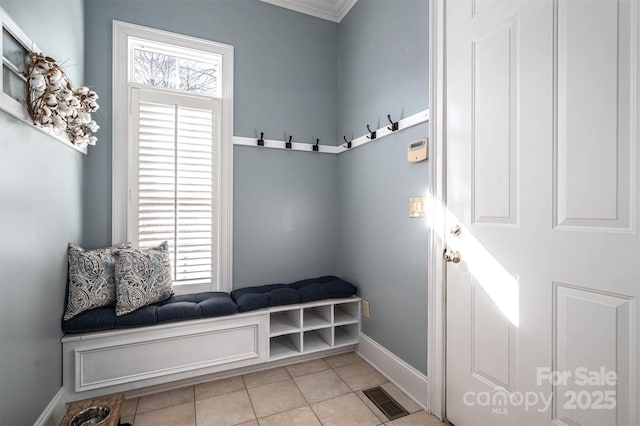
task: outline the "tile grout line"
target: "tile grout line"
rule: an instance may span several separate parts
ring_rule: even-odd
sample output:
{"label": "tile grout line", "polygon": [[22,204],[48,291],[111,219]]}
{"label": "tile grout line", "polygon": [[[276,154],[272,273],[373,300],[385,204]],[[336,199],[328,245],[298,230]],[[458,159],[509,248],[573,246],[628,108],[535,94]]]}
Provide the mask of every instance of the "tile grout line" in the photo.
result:
{"label": "tile grout line", "polygon": [[[291,376],[294,380],[297,378],[306,376],[324,371],[331,370],[332,368],[325,360],[325,364],[327,364],[327,368],[321,370],[315,371],[308,373],[302,374],[298,376],[295,377]],[[291,364],[292,365],[298,365],[303,364],[306,362],[301,362],[303,363]],[[319,359],[314,359],[316,360],[306,361],[307,362],[312,362],[317,360]],[[288,366],[283,366],[288,370]],[[326,358],[318,358],[323,360]]]}
{"label": "tile grout line", "polygon": [[137,414],[139,404],[140,400],[140,398],[138,397],[136,402],[134,412],[132,417],[132,421],[131,425],[134,426],[135,426],[135,421]]}
{"label": "tile grout line", "polygon": [[245,391],[249,400],[256,422],[260,423],[257,416],[253,402],[249,393],[249,389],[247,386],[244,375],[241,375],[241,379],[243,383]]}
{"label": "tile grout line", "polygon": [[[306,403],[306,406],[310,409],[314,416],[318,421],[318,423],[322,426],[324,425],[311,405],[310,401],[309,401],[300,388],[295,380],[296,379],[292,377],[294,384],[302,396]],[[329,369],[325,370],[321,370],[318,372],[329,371],[330,367],[328,363],[327,364],[325,358],[321,358],[329,368]],[[312,374],[319,373],[317,372],[313,372],[315,373],[310,373],[305,375],[297,376],[299,377],[303,377]],[[287,367],[287,372],[288,372],[291,377],[291,375]]]}
{"label": "tile grout line", "polygon": [[[340,380],[344,382],[351,391],[352,394],[358,398],[371,414],[373,414],[379,421],[380,419],[372,409],[363,401],[361,399],[356,393],[365,389],[361,389],[355,392],[352,387],[342,378],[336,368],[340,368],[360,363],[364,363],[370,365],[368,362],[361,358],[361,360],[356,362],[350,363],[336,367],[331,367]],[[382,421],[376,426],[386,425],[386,422]],[[385,379],[389,380],[388,379],[385,375]],[[374,370],[378,370],[374,368]],[[386,382],[389,383],[391,382]]]}
{"label": "tile grout line", "polygon": [[[309,403],[309,402],[306,397],[302,391],[298,386],[297,382],[296,382],[294,377],[291,374],[286,366],[285,365],[285,369],[290,379],[302,397],[306,404],[311,410],[315,417],[317,418],[317,416],[312,408]],[[322,423],[318,417],[319,422],[322,426]],[[297,409],[302,408],[304,407],[298,407],[300,408],[295,408]]]}
{"label": "tile grout line", "polygon": [[[288,380],[292,382],[302,397],[306,404],[307,401],[295,382],[285,365],[281,367],[275,367],[278,368],[283,368],[285,371],[288,377],[283,379],[277,380],[276,381],[255,386],[252,388],[257,388],[270,385],[277,383],[283,382]],[[259,424],[259,419],[255,410],[251,396],[248,391],[249,389],[247,386],[244,375],[242,375],[243,382],[245,386],[252,408],[254,412],[255,419]],[[288,412],[286,410],[281,412],[270,414],[272,415],[261,417],[263,418]],[[302,408],[301,406],[297,408]]]}
{"label": "tile grout line", "polygon": [[197,426],[198,426],[197,412],[196,409],[196,397],[195,388],[196,384],[192,385],[193,395],[193,405],[194,421],[194,425]]}
{"label": "tile grout line", "polygon": [[321,420],[318,416],[314,409],[313,408],[310,404],[309,401],[306,400],[306,397],[305,400],[307,403],[307,405],[313,414],[316,419],[317,419],[319,424],[322,425],[323,425],[322,421]]}
{"label": "tile grout line", "polygon": [[[163,391],[147,395],[141,397],[137,397],[138,401],[136,404],[136,409],[134,415],[134,419],[140,415],[144,415],[156,412],[162,410],[168,409],[189,403],[190,402],[195,402],[195,385],[185,386],[178,388],[172,389],[167,391]],[[142,412],[138,412],[141,399],[145,397],[149,397],[164,393],[188,388],[189,387],[193,387],[194,397],[193,401],[186,401],[175,403],[162,407],[156,408],[146,411]],[[195,413],[195,404],[194,406],[194,415]]]}

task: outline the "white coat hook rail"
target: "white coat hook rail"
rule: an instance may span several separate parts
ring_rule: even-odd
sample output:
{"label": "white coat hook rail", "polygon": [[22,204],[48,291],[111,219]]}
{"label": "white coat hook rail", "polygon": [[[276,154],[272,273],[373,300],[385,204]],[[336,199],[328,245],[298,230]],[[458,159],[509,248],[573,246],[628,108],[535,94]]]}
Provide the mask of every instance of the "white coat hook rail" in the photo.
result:
{"label": "white coat hook rail", "polygon": [[282,149],[297,151],[314,152],[337,154],[353,149],[368,143],[374,140],[378,140],[392,134],[428,121],[430,118],[430,110],[426,109],[395,122],[392,119],[390,114],[386,115],[390,125],[385,125],[378,129],[373,129],[367,124],[367,133],[359,137],[349,140],[344,136],[344,144],[337,146],[320,144],[317,138],[315,144],[311,143],[302,143],[293,141],[293,136],[289,136],[287,140],[273,140],[264,138],[264,132],[260,132],[260,139],[234,136],[233,141],[234,145]]}
{"label": "white coat hook rail", "polygon": [[344,139],[348,144],[339,145],[337,154],[350,150],[371,142],[374,140],[378,140],[392,134],[428,121],[430,118],[430,111],[427,109],[422,111],[395,122],[392,120],[390,115],[388,115],[389,125],[385,125],[381,128],[372,130],[368,125],[367,127],[368,133],[348,142],[345,135]]}
{"label": "white coat hook rail", "polygon": [[293,140],[293,136],[291,134],[286,140],[280,140],[266,139],[264,136],[264,132],[260,132],[260,136],[259,139],[236,136],[234,136],[233,141],[234,145],[259,147],[263,148],[282,149],[296,151],[317,152],[335,154],[337,153],[338,147],[331,145],[320,145],[320,140],[316,138],[316,144],[296,142]]}

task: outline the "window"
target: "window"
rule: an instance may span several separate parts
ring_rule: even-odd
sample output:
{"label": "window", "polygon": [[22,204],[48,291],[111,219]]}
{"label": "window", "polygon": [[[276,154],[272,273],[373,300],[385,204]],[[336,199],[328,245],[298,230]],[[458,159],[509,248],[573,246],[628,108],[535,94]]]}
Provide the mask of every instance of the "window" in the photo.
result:
{"label": "window", "polygon": [[179,90],[189,92],[205,94],[215,97],[221,97],[218,83],[218,72],[220,65],[220,55],[203,52],[192,51],[187,49],[177,50],[169,46],[142,40],[130,40],[131,68],[131,81],[146,85]]}
{"label": "window", "polygon": [[134,161],[130,161],[130,187],[134,188],[129,211],[129,238],[141,247],[156,246],[166,240],[169,244],[174,285],[195,284],[212,284],[217,289],[215,271],[217,244],[217,216],[215,199],[219,190],[216,179],[219,118],[217,99],[167,92],[160,89],[141,89],[133,86],[131,95],[132,101],[131,127],[132,131],[131,144]]}
{"label": "window", "polygon": [[232,86],[232,47],[142,27],[116,22],[114,26],[114,156],[113,243],[128,241],[140,247],[156,246],[165,240],[169,242],[174,288],[177,293],[214,290],[231,291],[231,256]]}

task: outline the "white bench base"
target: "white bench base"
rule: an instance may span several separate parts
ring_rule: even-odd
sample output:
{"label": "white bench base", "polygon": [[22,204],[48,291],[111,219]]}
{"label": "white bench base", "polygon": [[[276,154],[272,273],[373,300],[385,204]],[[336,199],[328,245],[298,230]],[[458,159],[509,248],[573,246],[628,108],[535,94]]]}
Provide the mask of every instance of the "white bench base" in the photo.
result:
{"label": "white bench base", "polygon": [[130,394],[138,390],[154,389],[170,383],[201,382],[225,375],[246,373],[247,369],[258,370],[279,364],[286,364],[313,357],[352,350],[358,342],[360,327],[360,298],[352,297],[343,299],[331,299],[309,303],[258,310],[240,314],[127,329],[121,329],[83,334],[70,334],[63,337],[63,388],[68,402],[121,392]]}
{"label": "white bench base", "polygon": [[264,310],[245,314],[135,328],[66,336],[62,339],[63,349],[63,380],[67,401],[74,401],[112,393],[123,392],[240,367],[266,362],[269,358],[269,313]]}

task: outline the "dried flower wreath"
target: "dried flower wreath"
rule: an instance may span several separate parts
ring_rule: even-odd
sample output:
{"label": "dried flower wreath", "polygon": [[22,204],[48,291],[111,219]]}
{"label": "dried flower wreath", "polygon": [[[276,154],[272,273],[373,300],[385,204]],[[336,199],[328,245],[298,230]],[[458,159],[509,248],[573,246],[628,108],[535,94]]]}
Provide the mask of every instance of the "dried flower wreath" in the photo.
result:
{"label": "dried flower wreath", "polygon": [[27,108],[30,116],[34,123],[47,127],[52,127],[59,132],[65,132],[73,144],[83,147],[96,144],[97,139],[93,134],[100,128],[90,115],[100,107],[97,103],[98,95],[87,87],[73,88],[68,78],[54,59],[34,52],[30,54],[27,69]]}

